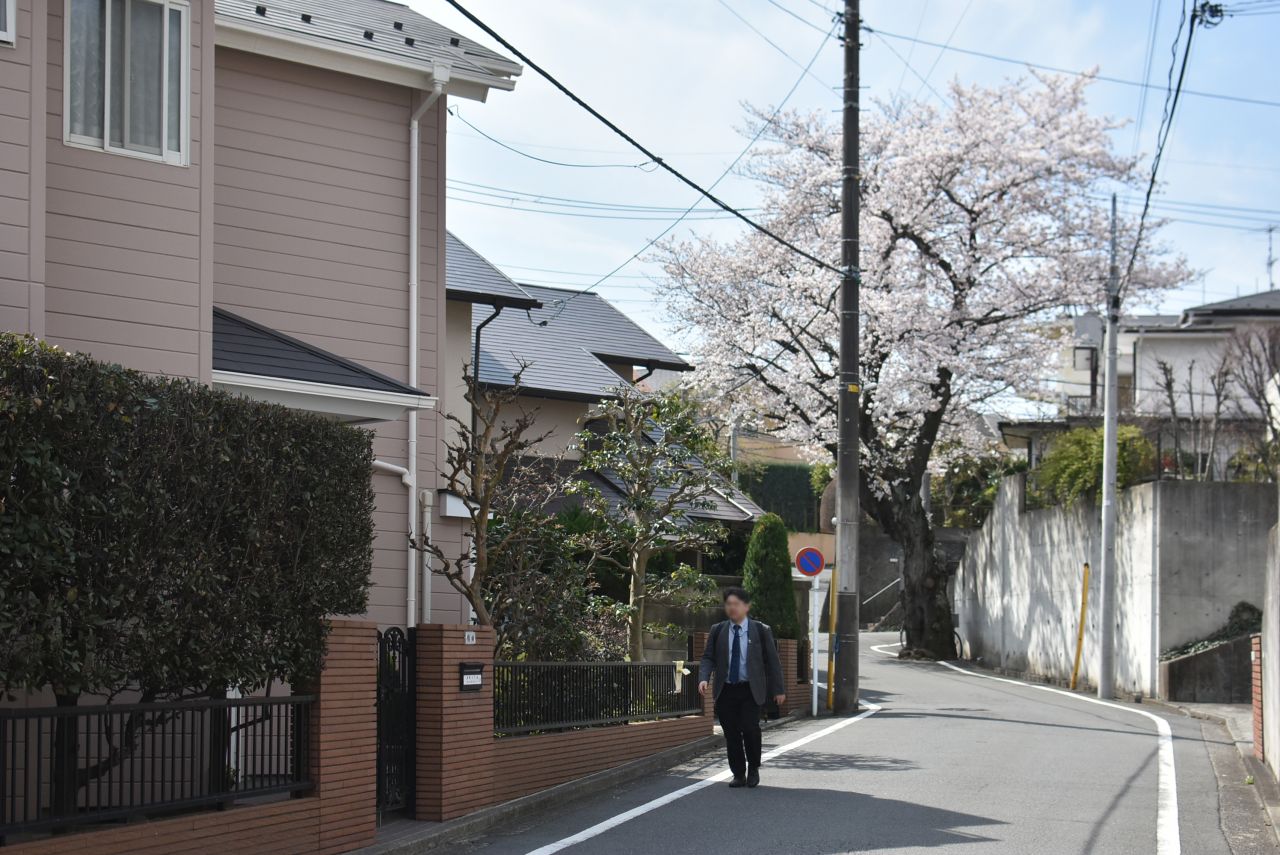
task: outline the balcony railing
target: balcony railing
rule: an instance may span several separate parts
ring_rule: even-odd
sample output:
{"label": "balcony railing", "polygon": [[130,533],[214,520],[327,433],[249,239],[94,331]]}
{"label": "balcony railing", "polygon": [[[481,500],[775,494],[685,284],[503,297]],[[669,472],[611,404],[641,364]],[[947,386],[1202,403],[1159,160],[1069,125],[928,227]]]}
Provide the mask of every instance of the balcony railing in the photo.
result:
{"label": "balcony railing", "polygon": [[0,710],[0,838],[9,839],[11,835],[161,814],[310,789],[309,730],[312,696],[257,698],[121,705]]}
{"label": "balcony railing", "polygon": [[495,732],[501,735],[525,734],[540,731],[553,731],[701,714],[703,704],[697,692],[696,673],[685,674],[677,670],[674,663],[638,663],[616,662],[560,663],[496,662],[494,668],[494,702]]}

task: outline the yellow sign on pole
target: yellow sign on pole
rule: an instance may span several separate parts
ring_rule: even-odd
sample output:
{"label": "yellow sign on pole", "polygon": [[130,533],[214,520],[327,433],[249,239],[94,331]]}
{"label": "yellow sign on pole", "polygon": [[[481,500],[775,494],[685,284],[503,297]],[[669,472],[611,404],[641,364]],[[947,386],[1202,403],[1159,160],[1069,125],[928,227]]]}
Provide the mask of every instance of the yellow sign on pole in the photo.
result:
{"label": "yellow sign on pole", "polygon": [[1072,690],[1076,689],[1082,654],[1083,639],[1084,635],[1087,609],[1090,566],[1086,561],[1083,568],[1083,579],[1081,605],[1074,662],[1070,684]]}

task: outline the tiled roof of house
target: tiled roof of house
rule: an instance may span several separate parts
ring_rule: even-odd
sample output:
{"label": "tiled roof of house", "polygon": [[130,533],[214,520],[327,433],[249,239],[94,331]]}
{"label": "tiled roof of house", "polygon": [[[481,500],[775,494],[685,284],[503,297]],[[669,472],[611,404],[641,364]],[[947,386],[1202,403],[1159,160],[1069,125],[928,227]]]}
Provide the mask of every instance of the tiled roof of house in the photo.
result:
{"label": "tiled roof of house", "polygon": [[1280,314],[1280,291],[1266,291],[1255,294],[1207,304],[1188,309],[1183,315],[1183,319],[1200,315],[1234,315],[1238,316],[1257,315],[1273,315]]}
{"label": "tiled roof of house", "polygon": [[448,63],[456,74],[495,88],[510,89],[515,85],[512,77],[521,74],[522,66],[444,27],[403,5],[385,0],[215,0],[215,12],[220,19],[328,46],[340,46],[345,50],[375,58],[389,59],[429,69],[434,62]]}
{"label": "tiled roof of house", "polygon": [[541,307],[541,303],[465,243],[450,232],[446,232],[446,278],[448,298],[467,302],[500,305],[517,309],[529,309]]}
{"label": "tiled roof of house", "polygon": [[213,370],[420,396],[426,393],[359,364],[214,306],[213,313]]}
{"label": "tiled roof of house", "polygon": [[[684,372],[693,367],[596,293],[526,285],[519,286],[543,306],[530,311],[505,311],[484,327],[481,337],[479,376],[484,383],[508,387],[524,365],[520,386],[531,395],[596,401],[624,379],[608,365],[668,369]],[[473,330],[492,313],[485,307],[473,308]]]}

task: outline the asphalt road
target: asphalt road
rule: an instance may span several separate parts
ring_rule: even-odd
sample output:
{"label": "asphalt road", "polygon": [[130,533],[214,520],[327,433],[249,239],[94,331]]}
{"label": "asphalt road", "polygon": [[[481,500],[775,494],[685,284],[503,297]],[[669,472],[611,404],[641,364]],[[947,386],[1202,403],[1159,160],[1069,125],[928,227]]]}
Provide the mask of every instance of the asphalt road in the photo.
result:
{"label": "asphalt road", "polygon": [[[783,752],[764,762],[759,789],[729,789],[723,779],[703,784],[727,768],[720,751],[662,774],[648,776],[456,846],[454,851],[492,855],[606,854],[643,855],[787,853],[821,855],[850,852],[903,853],[1053,853],[1230,855],[1210,749],[1221,749],[1222,731],[1150,705],[1117,708],[927,663],[902,662],[870,649],[897,640],[891,635],[862,636],[862,698],[880,708],[856,720],[820,718],[766,731],[764,751],[781,748]],[[1169,737],[1162,752],[1157,723],[1134,709],[1167,720]],[[1176,805],[1168,774],[1157,771],[1171,756],[1176,776]]]}

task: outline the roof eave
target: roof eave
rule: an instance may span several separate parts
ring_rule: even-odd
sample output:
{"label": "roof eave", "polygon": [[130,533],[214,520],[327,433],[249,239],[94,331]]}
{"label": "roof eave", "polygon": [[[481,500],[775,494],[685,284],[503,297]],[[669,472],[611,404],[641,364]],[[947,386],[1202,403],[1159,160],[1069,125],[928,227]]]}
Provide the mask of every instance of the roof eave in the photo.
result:
{"label": "roof eave", "polygon": [[543,303],[535,299],[515,298],[458,288],[447,288],[447,299],[461,302],[522,310],[529,310],[543,308]]}
{"label": "roof eave", "polygon": [[[417,89],[429,89],[434,78],[433,67],[389,56],[378,56],[370,52],[352,49],[340,43],[304,38],[278,29],[260,26],[228,16],[216,15],[215,20],[215,45],[222,47]],[[482,76],[454,67],[449,76],[448,94],[484,102],[491,89],[512,91],[516,81],[499,76]]]}

